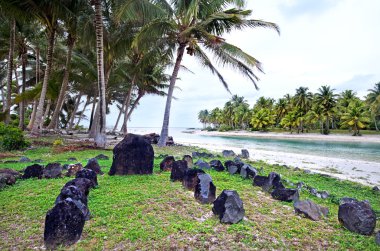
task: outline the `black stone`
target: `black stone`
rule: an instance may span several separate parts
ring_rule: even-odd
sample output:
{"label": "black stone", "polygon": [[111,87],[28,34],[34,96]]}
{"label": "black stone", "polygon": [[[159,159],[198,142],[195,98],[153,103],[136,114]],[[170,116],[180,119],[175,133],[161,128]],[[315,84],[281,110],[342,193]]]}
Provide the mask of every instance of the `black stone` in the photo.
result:
{"label": "black stone", "polygon": [[268,176],[268,177],[258,175],[254,177],[253,184],[256,186],[262,187],[263,190],[267,192],[271,192],[274,189],[281,189],[285,188],[281,182],[281,178],[280,175],[274,172],[271,172]]}
{"label": "black stone", "polygon": [[103,154],[100,154],[96,156],[95,159],[100,160],[109,160],[109,157]]}
{"label": "black stone", "polygon": [[160,166],[160,170],[163,171],[171,171],[173,166],[173,164],[175,161],[174,157],[172,156],[168,156],[166,157],[161,161]]}
{"label": "black stone", "polygon": [[81,163],[75,163],[77,164],[72,164],[68,165],[67,170],[66,176],[70,177],[71,176],[75,176],[77,172],[83,169],[83,167]]}
{"label": "black stone", "polygon": [[209,153],[203,152],[192,152],[192,157],[195,158],[214,158],[214,155]]}
{"label": "black stone", "polygon": [[150,143],[151,144],[157,144],[159,140],[160,137],[161,136],[155,133],[149,133],[151,134],[147,134],[142,137],[145,137]]}
{"label": "black stone", "polygon": [[228,172],[232,175],[236,174],[237,172],[238,174],[238,167],[233,165],[229,165],[231,166],[228,166]]}
{"label": "black stone", "polygon": [[206,162],[200,159],[199,160],[198,159],[194,165],[201,169],[211,169],[211,166]]}
{"label": "black stone", "polygon": [[69,157],[71,158],[68,158],[68,161],[72,162],[73,161],[78,161],[77,158],[73,157]]}
{"label": "black stone", "polygon": [[41,179],[43,175],[43,166],[42,166],[38,164],[33,164],[33,165],[26,167],[22,178],[25,179],[32,178],[36,178]]}
{"label": "black stone", "polygon": [[24,156],[20,158],[19,162],[22,163],[27,163],[32,161],[27,157]]}
{"label": "black stone", "polygon": [[250,157],[248,150],[246,149],[242,149],[241,152],[241,157],[247,159],[249,159],[249,155]]}
{"label": "black stone", "polygon": [[87,200],[87,196],[83,193],[82,193],[81,189],[75,186],[65,186],[61,191],[57,198],[56,199],[55,204],[57,204],[62,201],[66,200],[67,198],[71,198],[73,201],[81,211],[85,217],[85,221],[90,219],[90,212],[87,206],[88,201]]}
{"label": "black stone", "polygon": [[222,153],[223,157],[234,157],[237,155],[233,152],[235,151],[229,150],[223,150]]}
{"label": "black stone", "polygon": [[101,168],[98,162],[98,159],[96,158],[93,158],[89,159],[85,167],[83,168],[89,169],[93,171],[97,174],[103,174],[103,171],[102,173]]}
{"label": "black stone", "polygon": [[95,187],[95,186],[92,181],[86,178],[76,178],[66,183],[63,188],[70,186],[74,186],[78,188],[85,196],[88,196],[90,189]]}
{"label": "black stone", "polygon": [[153,148],[148,140],[144,137],[140,135],[128,134],[125,138],[114,147],[113,152],[113,162],[109,174],[112,175],[122,175],[145,174],[152,174],[153,170],[154,154]]}
{"label": "black stone", "polygon": [[80,239],[83,229],[85,222],[85,217],[82,212],[71,198],[67,198],[67,199],[56,204],[52,209],[47,212],[45,221],[44,238],[45,246],[49,249],[56,249],[59,245],[67,246],[71,245],[75,243]]}
{"label": "black stone", "polygon": [[322,217],[327,217],[328,212],[329,212],[328,208],[324,207],[322,207],[309,200],[306,200],[302,201],[296,201],[294,204],[295,213],[303,215],[308,218],[315,221],[319,221]]}
{"label": "black stone", "polygon": [[207,174],[198,174],[198,179],[197,184],[194,191],[194,195],[195,199],[199,201],[200,203],[205,204],[211,203],[215,200],[216,196],[215,194],[216,192],[216,188],[212,181],[211,175]]}
{"label": "black stone", "polygon": [[299,198],[299,194],[297,189],[293,189],[279,188],[280,189],[275,189],[271,194],[272,198],[276,199],[277,200],[289,202],[293,201],[297,201]]}
{"label": "black stone", "polygon": [[32,162],[36,163],[40,163],[45,162],[41,159],[36,159]]}
{"label": "black stone", "polygon": [[380,231],[378,231],[375,237],[375,240],[376,244],[380,246]]}
{"label": "black stone", "polygon": [[187,162],[187,167],[189,168],[193,168],[193,160],[192,156],[188,155],[184,155],[183,158],[183,160]]}
{"label": "black stone", "polygon": [[171,181],[183,181],[185,175],[188,169],[188,163],[184,160],[174,161],[173,163],[171,171],[171,175],[170,177]]}
{"label": "black stone", "polygon": [[91,186],[95,187],[98,186],[97,177],[97,175],[93,170],[84,168],[76,173],[76,178],[84,178],[89,179],[92,183],[93,185]]}
{"label": "black stone", "polygon": [[182,182],[182,184],[185,188],[189,190],[194,191],[196,186],[198,182],[198,174],[201,174],[206,173],[201,169],[188,169],[186,172]]}
{"label": "black stone", "polygon": [[49,163],[43,170],[43,177],[46,178],[57,178],[61,177],[62,173],[62,167],[60,163]]}
{"label": "black stone", "polygon": [[346,228],[351,231],[357,233],[364,235],[370,235],[374,232],[376,225],[376,217],[375,213],[368,202],[364,201],[358,202],[353,201],[353,202],[344,203],[339,206],[338,217],[339,222]]}
{"label": "black stone", "polygon": [[236,163],[235,162],[231,160],[228,160],[224,162],[224,166],[225,166],[227,170],[229,166],[236,166]]}
{"label": "black stone", "polygon": [[224,171],[225,169],[221,161],[219,160],[212,160],[211,162],[210,160],[210,165],[214,170],[219,171]]}
{"label": "black stone", "polygon": [[342,205],[346,203],[353,203],[360,202],[356,199],[347,197],[344,197],[339,200],[339,204]]}
{"label": "black stone", "polygon": [[221,223],[228,223],[232,224],[236,223],[240,221],[244,218],[245,212],[243,205],[243,203],[239,196],[237,192],[233,190],[223,190],[223,191],[213,203],[213,207],[212,210],[215,215],[218,215]]}
{"label": "black stone", "polygon": [[241,177],[245,179],[249,178],[252,179],[257,175],[258,171],[254,168],[251,166],[247,164],[246,164],[241,168],[240,173]]}

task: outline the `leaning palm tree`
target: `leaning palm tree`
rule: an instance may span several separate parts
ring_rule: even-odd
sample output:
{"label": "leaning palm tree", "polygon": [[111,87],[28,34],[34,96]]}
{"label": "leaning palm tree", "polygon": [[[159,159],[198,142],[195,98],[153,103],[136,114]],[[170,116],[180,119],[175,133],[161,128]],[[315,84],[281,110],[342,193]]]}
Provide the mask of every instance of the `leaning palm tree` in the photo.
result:
{"label": "leaning palm tree", "polygon": [[[145,25],[137,36],[134,44],[137,46],[152,37],[157,37],[157,40],[166,40],[169,47],[176,47],[177,55],[172,75],[171,74],[170,85],[167,98],[159,146],[165,146],[168,135],[169,119],[173,92],[183,58],[186,50],[188,55],[196,57],[204,67],[209,69],[213,74],[217,75],[219,79],[228,91],[228,86],[222,75],[215,67],[206,53],[206,51],[216,58],[221,64],[230,66],[238,70],[246,76],[256,85],[258,78],[253,71],[254,68],[262,71],[260,62],[237,47],[226,42],[221,36],[234,30],[241,30],[245,28],[253,28],[258,27],[271,28],[279,32],[279,28],[276,24],[259,20],[252,20],[246,19],[250,16],[251,11],[242,9],[246,1],[242,0],[182,0],[166,2],[162,0],[158,1],[151,1],[157,4],[164,13],[162,16]],[[226,6],[232,7],[226,10]]]}
{"label": "leaning palm tree", "polygon": [[380,131],[379,130],[377,123],[377,120],[380,115],[380,82],[376,83],[373,89],[368,89],[369,93],[366,98],[366,102],[369,106],[370,108],[371,114],[375,124],[376,131]]}
{"label": "leaning palm tree", "polygon": [[353,136],[360,136],[360,129],[366,128],[366,124],[370,122],[370,117],[368,112],[364,104],[361,100],[353,100],[349,105],[346,112],[342,115],[342,121],[343,121],[342,125],[345,125],[353,129]]}

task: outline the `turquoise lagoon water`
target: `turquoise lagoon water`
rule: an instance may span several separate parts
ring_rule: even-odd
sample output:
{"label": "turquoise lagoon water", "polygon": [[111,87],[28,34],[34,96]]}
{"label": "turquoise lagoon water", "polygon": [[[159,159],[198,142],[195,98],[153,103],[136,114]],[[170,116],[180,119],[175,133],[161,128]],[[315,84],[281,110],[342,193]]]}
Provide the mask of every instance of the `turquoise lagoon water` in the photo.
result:
{"label": "turquoise lagoon water", "polygon": [[[184,128],[170,128],[169,135],[173,136],[175,142],[182,143],[206,145],[212,146],[214,145],[219,147],[222,146],[226,149],[229,147],[246,148],[254,151],[254,149],[278,152],[299,153],[317,156],[331,157],[345,159],[362,160],[380,163],[380,142],[376,143],[356,142],[339,142],[315,140],[295,139],[283,139],[261,138],[230,136],[213,136],[184,133],[184,131],[191,131]],[[141,134],[153,132],[160,133],[160,128],[130,128],[130,132],[141,133]]]}

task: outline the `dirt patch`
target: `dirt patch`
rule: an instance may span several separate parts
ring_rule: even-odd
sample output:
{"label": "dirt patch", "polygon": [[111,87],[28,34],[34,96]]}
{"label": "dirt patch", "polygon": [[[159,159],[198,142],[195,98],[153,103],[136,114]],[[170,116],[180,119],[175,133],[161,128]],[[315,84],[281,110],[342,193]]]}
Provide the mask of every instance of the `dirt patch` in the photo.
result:
{"label": "dirt patch", "polygon": [[103,148],[99,148],[92,144],[79,144],[77,145],[73,145],[61,146],[57,146],[53,147],[53,153],[55,153],[55,154],[73,151],[77,151],[92,150],[101,149]]}
{"label": "dirt patch", "polygon": [[0,159],[10,158],[15,157],[20,157],[21,155],[16,154],[8,152],[3,152],[5,153],[0,153]]}

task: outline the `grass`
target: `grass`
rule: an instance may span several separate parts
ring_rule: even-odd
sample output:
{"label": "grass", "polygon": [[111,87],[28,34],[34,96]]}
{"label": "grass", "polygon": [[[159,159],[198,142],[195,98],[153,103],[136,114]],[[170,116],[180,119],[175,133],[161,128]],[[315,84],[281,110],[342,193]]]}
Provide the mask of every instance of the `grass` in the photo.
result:
{"label": "grass", "polygon": [[[170,172],[159,172],[159,164],[162,158],[155,158],[154,174],[143,176],[108,176],[107,174],[98,177],[99,187],[89,193],[89,208],[92,215],[90,220],[86,222],[81,240],[71,248],[78,250],[166,250],[170,249],[217,250],[244,250],[261,249],[312,250],[316,249],[331,250],[378,250],[373,238],[352,233],[340,226],[337,220],[338,206],[335,199],[343,197],[353,197],[361,200],[368,199],[375,210],[380,211],[380,196],[369,188],[352,182],[342,181],[316,174],[308,174],[281,166],[257,162],[252,164],[258,168],[263,167],[263,175],[275,170],[290,183],[302,182],[321,191],[326,190],[332,195],[330,199],[324,200],[314,197],[305,190],[300,191],[301,199],[311,199],[316,203],[329,207],[329,217],[317,223],[294,214],[292,204],[273,200],[269,195],[262,192],[260,188],[252,186],[252,181],[242,179],[239,175],[232,176],[225,172],[208,171],[217,187],[217,196],[224,189],[234,189],[238,192],[243,201],[246,212],[245,218],[242,222],[232,225],[221,224],[211,211],[213,205],[202,205],[195,201],[192,193],[183,189],[180,183],[169,182]],[[47,211],[53,207],[54,201],[62,187],[71,178],[19,180],[15,185],[0,191],[0,250],[15,249],[19,250],[43,248],[44,219]],[[99,160],[103,170],[106,174],[112,163],[112,152],[108,150],[87,150],[53,154],[52,147],[41,147],[17,154],[32,159],[44,159],[44,163],[55,162],[68,163],[66,158],[75,157],[84,165],[88,159],[102,153],[110,157],[110,160]],[[169,147],[167,148],[155,148],[155,155],[168,154],[178,158],[197,149],[193,147]],[[29,164],[22,163],[1,163],[0,166],[21,170]],[[7,160],[20,158],[11,156]]]}

